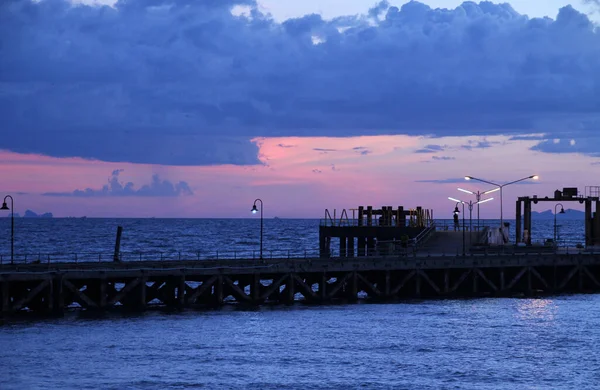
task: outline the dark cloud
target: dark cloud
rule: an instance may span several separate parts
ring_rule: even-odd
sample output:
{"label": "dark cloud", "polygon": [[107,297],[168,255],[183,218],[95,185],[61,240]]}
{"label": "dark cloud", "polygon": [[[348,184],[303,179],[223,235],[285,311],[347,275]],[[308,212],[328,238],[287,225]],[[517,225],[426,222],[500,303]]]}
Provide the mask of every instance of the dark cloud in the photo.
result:
{"label": "dark cloud", "polygon": [[516,136],[511,136],[509,139],[509,141],[531,141],[542,140],[546,137],[542,136],[534,135],[518,135]]}
{"label": "dark cloud", "polygon": [[183,181],[174,184],[169,181],[160,179],[158,175],[153,175],[151,183],[144,185],[137,190],[132,182],[123,183],[119,181],[119,174],[124,171],[121,169],[112,172],[107,184],[100,189],[87,188],[84,190],[74,190],[73,192],[55,193],[44,193],[45,196],[63,196],[86,197],[123,197],[128,196],[151,197],[173,197],[185,195],[193,195],[193,192],[187,183]]}
{"label": "dark cloud", "polygon": [[293,148],[298,146],[296,145],[291,145],[281,144],[281,143],[277,145],[278,147],[283,148]]}
{"label": "dark cloud", "polygon": [[[113,7],[72,4],[64,0],[5,0],[0,3],[0,115],[2,122],[1,149],[61,157],[78,156],[103,160],[176,165],[235,164],[258,164],[257,147],[248,140],[258,136],[344,136],[374,134],[431,134],[435,136],[531,133],[546,118],[595,118],[600,111],[600,33],[588,17],[569,6],[562,8],[555,19],[521,16],[507,4],[465,2],[454,9],[434,9],[413,0],[399,8],[381,2],[366,14],[325,20],[315,14],[278,23],[260,12],[252,0],[209,0],[121,0]],[[234,4],[246,4],[250,10],[248,16],[233,16],[230,11]]]}
{"label": "dark cloud", "polygon": [[362,155],[367,155],[372,153],[372,151],[365,147],[359,146],[361,147],[354,147],[353,150],[354,151],[359,154]]}
{"label": "dark cloud", "polygon": [[322,173],[322,171],[318,169],[313,169],[312,172],[318,174]]}
{"label": "dark cloud", "polygon": [[313,148],[314,151],[317,151],[325,154],[330,152],[334,152],[338,151],[337,149],[319,148]]}
{"label": "dark cloud", "polygon": [[443,156],[432,156],[432,159],[435,160],[442,161],[455,160],[455,157]]}
{"label": "dark cloud", "polygon": [[415,153],[434,153],[439,152],[444,150],[444,147],[440,145],[426,145],[424,148],[416,150]]}
{"label": "dark cloud", "polygon": [[461,146],[462,149],[470,150],[477,149],[483,149],[492,147],[492,145],[497,144],[499,144],[499,142],[491,142],[486,140],[480,141],[469,140],[467,144]]}

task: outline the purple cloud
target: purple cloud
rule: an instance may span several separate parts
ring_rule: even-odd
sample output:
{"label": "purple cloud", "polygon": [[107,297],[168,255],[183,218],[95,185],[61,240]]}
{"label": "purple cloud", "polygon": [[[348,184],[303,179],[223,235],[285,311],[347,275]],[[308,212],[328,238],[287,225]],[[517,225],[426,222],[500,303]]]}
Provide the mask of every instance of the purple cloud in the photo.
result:
{"label": "purple cloud", "polygon": [[153,175],[150,183],[144,185],[136,190],[134,183],[130,182],[123,183],[119,181],[119,175],[124,171],[120,169],[113,171],[107,183],[100,189],[87,188],[83,190],[78,189],[71,192],[45,193],[42,195],[60,197],[64,196],[83,197],[123,197],[128,196],[151,197],[173,197],[187,195],[193,195],[193,191],[186,182],[182,181],[174,184],[167,180],[161,180],[158,175]]}
{"label": "purple cloud", "polygon": [[[565,131],[561,121],[597,119],[600,111],[599,31],[587,16],[566,5],[554,19],[521,16],[507,4],[465,2],[454,9],[433,9],[414,0],[398,8],[381,2],[366,15],[346,16],[327,21],[313,14],[279,23],[261,12],[254,1],[130,0],[117,2],[115,7],[75,4],[65,0],[10,0],[0,2],[0,37],[11,37],[0,44],[0,114],[2,121],[1,149],[63,157],[76,156],[111,161],[173,165],[258,164],[257,148],[249,139],[272,136],[341,136],[387,134],[450,136],[533,133],[551,115],[558,129],[543,132]],[[240,3],[250,7],[247,16],[233,16],[230,8]],[[600,138],[591,139],[599,148]]]}

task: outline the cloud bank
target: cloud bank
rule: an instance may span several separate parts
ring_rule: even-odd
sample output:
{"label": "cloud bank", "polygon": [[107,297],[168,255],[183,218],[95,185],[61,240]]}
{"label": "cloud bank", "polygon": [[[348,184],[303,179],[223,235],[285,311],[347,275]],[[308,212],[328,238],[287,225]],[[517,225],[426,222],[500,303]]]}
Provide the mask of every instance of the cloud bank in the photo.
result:
{"label": "cloud bank", "polygon": [[[278,23],[259,11],[253,0],[119,0],[114,7],[74,5],[64,0],[5,0],[0,3],[0,113],[3,130],[0,149],[62,157],[76,156],[111,161],[172,165],[257,164],[257,148],[249,139],[265,136],[339,136],[385,134],[474,135],[532,131],[551,121],[556,127],[541,132],[566,131],[571,124],[596,119],[600,110],[600,32],[585,15],[568,6],[561,9],[556,20],[521,16],[507,4],[466,2],[454,9],[433,9],[415,0],[397,9],[382,1],[365,14],[325,20],[315,14]],[[230,10],[240,3],[247,12],[236,16]]]}
{"label": "cloud bank", "polygon": [[85,197],[127,197],[131,196],[148,197],[173,197],[187,195],[193,195],[193,192],[187,183],[183,181],[174,184],[167,180],[160,180],[159,175],[153,175],[151,183],[144,185],[136,190],[134,183],[130,182],[123,183],[119,181],[119,175],[124,170],[114,170],[106,185],[99,189],[86,188],[85,190],[75,190],[71,192],[47,193],[42,194],[45,196],[62,196]]}

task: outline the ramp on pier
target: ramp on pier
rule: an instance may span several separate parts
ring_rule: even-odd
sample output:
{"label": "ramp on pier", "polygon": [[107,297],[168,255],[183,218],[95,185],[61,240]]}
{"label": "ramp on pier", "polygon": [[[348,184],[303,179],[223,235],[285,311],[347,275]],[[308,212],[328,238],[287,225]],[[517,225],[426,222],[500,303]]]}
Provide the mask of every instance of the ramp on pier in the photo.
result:
{"label": "ramp on pier", "polygon": [[[423,253],[455,255],[462,252],[463,248],[463,231],[437,231],[432,234],[430,238],[418,248],[418,253]],[[467,252],[470,246],[476,244],[481,232],[464,232],[465,240],[465,246]]]}

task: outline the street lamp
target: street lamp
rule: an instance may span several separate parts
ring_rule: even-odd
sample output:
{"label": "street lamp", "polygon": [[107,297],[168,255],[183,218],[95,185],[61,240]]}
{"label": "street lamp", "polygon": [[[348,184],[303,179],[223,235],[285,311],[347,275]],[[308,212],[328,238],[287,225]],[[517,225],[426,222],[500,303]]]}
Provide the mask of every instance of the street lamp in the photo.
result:
{"label": "street lamp", "polygon": [[260,201],[260,260],[264,259],[263,258],[263,201],[260,199],[256,199],[251,210],[252,213],[255,214],[258,212],[256,202]]}
{"label": "street lamp", "polygon": [[465,244],[465,217],[464,208],[465,202],[463,202],[454,198],[448,197],[448,199],[456,202],[455,208],[454,211],[454,215],[456,215],[460,212],[458,208],[458,204],[461,203],[462,205],[463,212],[462,213],[463,224],[462,241],[462,253],[464,257],[466,255]]}
{"label": "street lamp", "polygon": [[513,184],[529,179],[538,180],[539,176],[535,175],[531,175],[520,179],[503,184],[499,184],[489,181],[477,178],[470,176],[465,176],[465,180],[474,180],[493,185],[499,188],[500,192],[501,215],[500,216],[501,224],[501,229],[504,230],[503,219],[503,200],[502,196],[504,187]]}
{"label": "street lamp", "polygon": [[555,246],[557,244],[556,239],[557,241],[557,206],[559,206],[560,204],[561,209],[559,213],[562,214],[566,213],[565,212],[562,204],[561,203],[557,203],[554,208],[554,242]]}
{"label": "street lamp", "polygon": [[470,214],[469,220],[470,222],[470,233],[469,238],[470,236],[470,244],[471,246],[472,232],[472,214],[473,206],[493,200],[495,198],[490,198],[486,199],[476,202],[471,201],[467,202],[454,198],[450,197],[447,199],[457,202],[456,204],[454,213],[456,214],[459,213],[458,207],[457,207],[460,202],[463,206],[463,253],[465,252],[464,249],[464,240],[465,242],[464,233],[465,228],[464,217],[464,205],[466,204],[468,207]]}
{"label": "street lamp", "polygon": [[[479,231],[480,225],[480,210],[479,203],[483,203],[481,200],[481,196],[484,195],[492,193],[501,190],[498,188],[494,188],[494,189],[483,192],[478,191],[476,192],[460,188],[457,188],[458,190],[468,194],[475,195],[477,203],[477,226]],[[493,199],[492,197],[490,200]]]}
{"label": "street lamp", "polygon": [[[11,265],[15,264],[14,263],[14,200],[12,196],[10,195],[6,195],[3,201],[2,208],[1,206],[0,210],[10,210],[11,212]],[[7,205],[7,201],[6,203],[7,198],[10,198],[11,202],[11,206],[10,209]]]}

